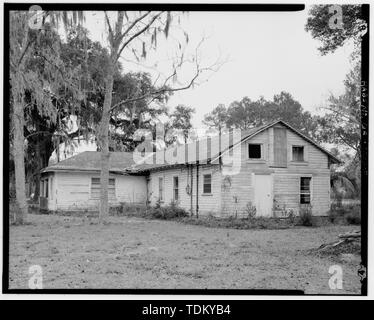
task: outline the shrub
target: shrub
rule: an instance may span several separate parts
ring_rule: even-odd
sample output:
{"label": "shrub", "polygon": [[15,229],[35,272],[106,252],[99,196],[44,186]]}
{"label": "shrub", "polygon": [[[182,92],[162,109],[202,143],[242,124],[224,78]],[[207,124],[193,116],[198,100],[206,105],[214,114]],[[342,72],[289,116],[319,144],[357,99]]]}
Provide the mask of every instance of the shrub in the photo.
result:
{"label": "shrub", "polygon": [[246,205],[245,210],[246,213],[249,220],[250,219],[255,218],[257,211],[255,206],[251,204],[253,203],[252,202],[248,202]]}
{"label": "shrub", "polygon": [[155,207],[156,208],[161,208],[161,201],[159,198],[156,202]]}
{"label": "shrub", "polygon": [[337,211],[330,209],[328,216],[329,221],[332,223],[334,223],[338,216]]}
{"label": "shrub", "polygon": [[353,208],[344,215],[344,216],[346,220],[349,224],[360,225],[361,223],[361,212],[360,207],[356,206]]}
{"label": "shrub", "polygon": [[300,207],[300,211],[299,220],[301,225],[306,226],[313,226],[312,207],[311,205],[304,205]]}
{"label": "shrub", "polygon": [[347,223],[352,224],[360,224],[361,222],[361,205],[359,204],[352,204],[342,205],[340,206],[335,203],[331,203],[331,208],[329,212],[329,217],[328,217],[330,222],[335,222],[338,220],[344,219]]}
{"label": "shrub", "polygon": [[109,209],[109,213],[110,215],[119,216],[143,216],[146,210],[146,206],[145,204],[137,203],[133,203],[121,202],[119,205],[115,206],[111,206]]}
{"label": "shrub", "polygon": [[165,206],[161,206],[161,205],[156,203],[156,206],[147,210],[147,215],[154,218],[159,219],[172,219],[179,218],[188,217],[189,213],[185,210],[184,209],[179,207],[176,202],[171,202],[170,205]]}
{"label": "shrub", "polygon": [[290,209],[287,214],[287,217],[290,223],[293,224],[294,224],[296,216],[293,209]]}

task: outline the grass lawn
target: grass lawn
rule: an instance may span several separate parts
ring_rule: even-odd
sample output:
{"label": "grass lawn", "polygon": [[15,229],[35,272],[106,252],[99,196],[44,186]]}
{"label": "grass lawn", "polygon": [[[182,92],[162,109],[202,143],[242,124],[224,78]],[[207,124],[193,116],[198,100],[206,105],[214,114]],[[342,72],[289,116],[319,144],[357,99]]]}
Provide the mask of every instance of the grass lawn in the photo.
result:
{"label": "grass lawn", "polygon": [[[360,228],[356,226],[331,225],[314,228],[300,227],[278,230],[242,230],[218,228],[210,228],[169,221],[152,220],[132,217],[110,217],[108,225],[98,225],[96,219],[50,215],[39,215],[32,214],[28,215],[29,226],[10,226],[10,288],[28,288],[29,270],[30,265],[40,265],[43,269],[43,288],[153,288],[268,289],[301,289],[310,294],[320,293],[329,294],[360,294],[360,284],[357,272],[361,257],[354,255],[321,256],[308,252],[324,243],[336,240],[338,234]],[[329,290],[328,281],[331,276],[328,272],[330,265],[339,264],[343,270],[343,290]]]}

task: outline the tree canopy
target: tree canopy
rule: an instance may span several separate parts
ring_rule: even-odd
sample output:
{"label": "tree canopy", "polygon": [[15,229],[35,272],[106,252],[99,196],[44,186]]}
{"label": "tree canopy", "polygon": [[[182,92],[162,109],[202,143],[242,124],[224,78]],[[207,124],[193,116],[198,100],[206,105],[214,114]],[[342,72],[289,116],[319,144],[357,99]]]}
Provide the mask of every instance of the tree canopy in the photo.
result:
{"label": "tree canopy", "polygon": [[[353,40],[356,46],[359,46],[361,34],[366,30],[366,23],[362,18],[361,5],[313,5],[310,10],[306,25],[305,26],[305,30],[311,33],[312,37],[322,42],[322,45],[318,48],[322,55],[333,52],[337,49],[345,44],[350,40]],[[341,22],[339,16],[341,13]]]}
{"label": "tree canopy", "polygon": [[204,121],[210,128],[220,129],[225,127],[245,130],[278,120],[283,120],[306,135],[311,137],[315,137],[315,131],[317,126],[316,117],[311,115],[310,112],[304,110],[299,102],[294,99],[290,93],[282,92],[274,96],[272,100],[267,100],[262,97],[257,100],[252,100],[248,97],[244,97],[239,101],[232,102],[227,109],[222,105],[217,106],[213,111],[205,116]]}

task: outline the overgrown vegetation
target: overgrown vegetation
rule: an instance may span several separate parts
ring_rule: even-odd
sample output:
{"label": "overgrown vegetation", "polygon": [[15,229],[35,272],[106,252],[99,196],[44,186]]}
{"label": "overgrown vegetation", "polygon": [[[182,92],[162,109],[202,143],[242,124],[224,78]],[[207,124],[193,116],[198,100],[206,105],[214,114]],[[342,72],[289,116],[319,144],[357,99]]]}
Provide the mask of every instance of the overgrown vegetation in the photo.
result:
{"label": "overgrown vegetation", "polygon": [[[215,228],[242,229],[282,229],[291,228],[299,226],[319,226],[332,223],[343,225],[349,224],[354,225],[360,225],[361,221],[361,215],[360,204],[355,204],[339,206],[333,204],[327,218],[312,215],[312,208],[310,205],[301,207],[300,215],[296,215],[293,210],[289,210],[287,217],[256,217],[256,211],[255,207],[248,203],[246,216],[239,218],[234,215],[219,218],[212,215],[204,215],[197,218],[184,209],[178,206],[177,202],[172,202],[167,205],[163,205],[158,201],[155,206],[147,206],[144,204],[136,204],[123,202],[120,205],[110,208],[110,215],[115,216],[139,217],[149,219],[174,220],[183,223]],[[29,209],[30,213],[42,214],[42,213],[63,215],[66,216],[81,216],[93,218],[98,216],[98,211],[96,210],[53,212],[42,212],[35,206]],[[14,213],[16,210],[14,202],[12,202],[10,211]]]}
{"label": "overgrown vegetation", "polygon": [[248,202],[245,209],[246,209],[246,213],[248,217],[248,219],[252,219],[256,217],[257,211],[256,207],[253,204],[252,206],[252,202]]}
{"label": "overgrown vegetation", "polygon": [[313,226],[314,224],[312,214],[312,206],[310,205],[304,205],[300,207],[299,220],[299,224],[303,225],[304,226]]}
{"label": "overgrown vegetation", "polygon": [[137,216],[145,218],[150,218],[168,220],[187,217],[189,216],[189,212],[179,207],[176,202],[172,202],[168,205],[162,206],[158,201],[154,207],[147,207],[143,205],[130,204],[126,203],[121,203],[121,205],[117,207],[110,208],[110,212],[112,215],[125,216]]}
{"label": "overgrown vegetation", "polygon": [[332,204],[331,207],[329,214],[329,219],[331,223],[338,222],[338,221],[354,225],[360,225],[361,223],[361,205],[359,204],[352,204],[344,205]]}

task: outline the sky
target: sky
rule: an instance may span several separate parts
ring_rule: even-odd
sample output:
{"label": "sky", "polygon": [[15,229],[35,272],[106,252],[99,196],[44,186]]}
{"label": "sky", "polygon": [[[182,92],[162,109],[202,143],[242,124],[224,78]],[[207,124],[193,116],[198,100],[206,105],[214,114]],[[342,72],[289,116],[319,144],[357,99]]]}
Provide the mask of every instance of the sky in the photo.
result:
{"label": "sky", "polygon": [[[199,84],[193,88],[175,93],[167,104],[172,110],[178,103],[194,107],[196,111],[192,119],[194,127],[200,127],[205,114],[221,103],[227,105],[246,96],[254,100],[263,95],[266,100],[283,91],[288,91],[305,109],[315,114],[325,104],[330,93],[341,94],[344,90],[343,81],[351,66],[349,58],[353,47],[349,44],[339,49],[334,53],[322,57],[317,49],[320,44],[319,40],[315,40],[304,29],[308,15],[307,10],[296,12],[190,12],[182,17],[181,27],[187,31],[190,40],[185,52],[194,54],[197,43],[204,37],[204,41],[199,51],[201,65],[208,66],[218,59],[222,64],[218,71],[203,74]],[[154,79],[160,74],[164,76],[170,74],[171,63],[165,57],[172,57],[178,42],[183,40],[183,34],[176,29],[168,41],[162,40],[155,51],[150,51],[146,60],[139,65],[130,51],[124,51],[120,60],[124,67],[124,72],[133,71],[149,71]],[[103,12],[87,12],[85,27],[89,30],[91,38],[106,44],[106,36]],[[192,66],[187,66],[179,72],[180,85],[185,84],[193,73]]]}

